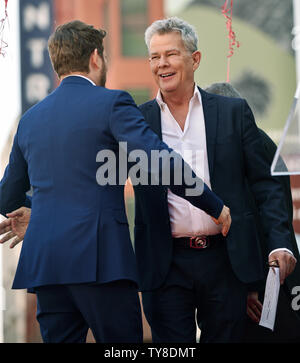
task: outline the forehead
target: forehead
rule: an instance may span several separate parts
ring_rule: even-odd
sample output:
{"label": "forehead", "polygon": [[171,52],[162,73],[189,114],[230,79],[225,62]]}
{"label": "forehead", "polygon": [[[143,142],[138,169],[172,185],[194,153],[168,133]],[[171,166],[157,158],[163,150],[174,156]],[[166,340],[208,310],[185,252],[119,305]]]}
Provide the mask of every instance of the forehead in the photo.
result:
{"label": "forehead", "polygon": [[175,31],[173,32],[163,34],[159,34],[157,33],[153,35],[150,41],[149,49],[150,53],[155,53],[164,52],[170,50],[179,49],[177,50],[184,51],[185,47],[180,33]]}

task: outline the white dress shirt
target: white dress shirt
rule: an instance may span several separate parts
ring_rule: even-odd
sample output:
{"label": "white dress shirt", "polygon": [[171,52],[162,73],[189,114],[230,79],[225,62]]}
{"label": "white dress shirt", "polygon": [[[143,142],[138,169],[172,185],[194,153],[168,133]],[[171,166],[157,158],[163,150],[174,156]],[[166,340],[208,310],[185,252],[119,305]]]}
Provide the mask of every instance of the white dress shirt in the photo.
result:
{"label": "white dress shirt", "polygon": [[[206,136],[201,94],[195,84],[194,94],[190,101],[188,114],[185,123],[184,130],[182,130],[170,111],[166,103],[163,102],[160,90],[156,98],[161,110],[161,117],[162,137],[164,142],[182,156],[184,159],[200,178],[211,188],[206,143]],[[168,200],[170,220],[171,224],[172,236],[176,238],[183,237],[191,237],[199,235],[214,235],[221,232],[221,226],[216,225],[208,214],[202,210],[195,207],[192,204],[168,190]]]}
{"label": "white dress shirt", "polygon": [[[161,121],[162,139],[166,144],[180,154],[183,158],[201,179],[211,188],[209,170],[206,142],[206,134],[201,94],[195,83],[194,94],[189,103],[189,109],[185,123],[184,130],[182,130],[170,111],[167,104],[163,100],[159,89],[156,99],[161,111]],[[195,207],[192,204],[168,190],[168,204],[170,219],[172,236],[175,238],[184,237],[193,237],[199,235],[215,235],[221,232],[221,226],[214,223],[210,216],[202,210]],[[289,252],[293,255],[291,251],[285,248],[274,249],[271,253],[281,250]]]}

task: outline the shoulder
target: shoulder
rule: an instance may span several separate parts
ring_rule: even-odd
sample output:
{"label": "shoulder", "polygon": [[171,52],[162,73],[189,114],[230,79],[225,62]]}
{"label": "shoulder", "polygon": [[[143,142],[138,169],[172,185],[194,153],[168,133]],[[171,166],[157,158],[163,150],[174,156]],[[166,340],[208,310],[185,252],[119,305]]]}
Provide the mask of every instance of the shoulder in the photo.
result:
{"label": "shoulder", "polygon": [[137,108],[137,107],[132,97],[128,92],[121,90],[115,89],[111,89],[103,87],[96,86],[96,87],[89,87],[89,94],[85,93],[85,97],[87,97],[91,108],[97,109],[99,107],[103,108],[104,106],[106,111],[111,111],[115,109],[123,106],[127,106],[133,108]]}
{"label": "shoulder", "polygon": [[52,96],[53,92],[52,92],[42,100],[29,108],[30,109],[26,110],[20,119],[19,124],[19,128],[24,124],[28,125],[31,122],[46,108],[48,103]]}
{"label": "shoulder", "polygon": [[246,100],[242,98],[231,97],[209,93],[201,90],[201,94],[203,103],[203,106],[214,105],[217,107],[219,114],[223,114],[222,115],[223,120],[227,119],[235,123],[239,122],[243,123],[246,120],[251,120],[251,123],[254,119],[255,121],[253,113]]}
{"label": "shoulder", "polygon": [[117,98],[132,98],[128,92],[122,90],[116,89],[110,89],[105,87],[99,86],[88,86],[90,87],[80,88],[76,88],[77,91],[82,93],[87,97],[92,97],[94,96],[99,97],[103,97],[107,99],[113,100]]}
{"label": "shoulder", "polygon": [[231,97],[221,95],[217,94],[210,93],[205,91],[201,89],[199,89],[201,94],[201,97],[205,100],[213,100],[219,104],[220,106],[227,107],[233,107],[237,106],[241,107],[245,105],[247,103],[246,102],[243,98]]}
{"label": "shoulder", "polygon": [[[116,89],[112,89],[102,88],[102,90],[106,96],[108,96],[113,102],[114,103],[119,103],[132,104],[136,106],[136,105],[132,97],[127,91]],[[100,88],[102,87],[97,87]]]}
{"label": "shoulder", "polygon": [[94,94],[99,95],[110,98],[112,99],[117,98],[125,94],[127,94],[127,92],[120,90],[115,89],[111,89],[104,87],[99,86],[95,86],[90,88],[90,92],[91,90]]}

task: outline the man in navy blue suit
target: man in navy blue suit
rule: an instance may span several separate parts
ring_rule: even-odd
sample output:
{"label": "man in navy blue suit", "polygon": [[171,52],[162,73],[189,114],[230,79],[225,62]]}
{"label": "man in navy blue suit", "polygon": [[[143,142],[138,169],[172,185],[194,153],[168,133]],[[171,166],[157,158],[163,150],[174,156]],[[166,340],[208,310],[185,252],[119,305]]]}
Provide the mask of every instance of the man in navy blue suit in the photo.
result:
{"label": "man in navy blue suit", "polygon": [[183,156],[186,150],[194,152],[186,159],[192,166],[199,153],[200,177],[231,207],[232,225],[227,237],[223,237],[218,226],[212,223],[206,214],[165,187],[153,188],[136,187],[135,246],[145,315],[151,327],[153,342],[195,342],[196,336],[195,311],[198,325],[201,329],[201,342],[239,342],[243,338],[246,318],[247,287],[252,288],[264,277],[261,254],[254,216],[248,197],[246,185],[250,186],[256,202],[267,243],[269,263],[279,262],[281,283],[293,271],[296,261],[291,252],[290,234],[284,194],[280,183],[271,177],[269,165],[252,112],[245,100],[224,97],[207,93],[195,84],[194,74],[200,64],[201,54],[198,49],[197,34],[191,25],[177,17],[154,22],[146,31],[145,38],[149,52],[150,67],[159,90],[156,98],[140,106],[146,121],[162,140]]}
{"label": "man in navy blue suit", "polygon": [[[4,214],[24,205],[27,191],[32,187],[33,191],[30,222],[25,236],[13,285],[17,289],[23,288],[32,289],[37,293],[38,311],[37,316],[44,342],[84,342],[89,326],[97,342],[142,342],[141,314],[137,290],[136,261],[130,238],[124,203],[124,183],[104,183],[98,178],[99,164],[105,161],[98,156],[103,150],[114,156],[118,166],[121,158],[119,142],[126,143],[127,151],[143,150],[150,160],[152,150],[172,152],[150,129],[127,92],[105,89],[106,69],[103,45],[104,32],[78,21],[59,26],[49,40],[49,52],[53,66],[61,81],[60,86],[47,97],[24,114],[18,127],[8,165],[0,185],[0,214]],[[190,170],[180,157],[177,165],[172,159],[170,163],[170,189],[204,210],[223,225],[222,233],[226,236],[231,222],[229,210],[217,196],[204,184],[201,195],[190,196],[187,192],[188,185],[184,171]],[[151,169],[158,183],[163,185],[161,165],[157,170]],[[192,174],[195,186],[203,184],[201,180]],[[118,168],[114,175],[118,177],[121,172]],[[181,178],[178,184],[178,174]]]}

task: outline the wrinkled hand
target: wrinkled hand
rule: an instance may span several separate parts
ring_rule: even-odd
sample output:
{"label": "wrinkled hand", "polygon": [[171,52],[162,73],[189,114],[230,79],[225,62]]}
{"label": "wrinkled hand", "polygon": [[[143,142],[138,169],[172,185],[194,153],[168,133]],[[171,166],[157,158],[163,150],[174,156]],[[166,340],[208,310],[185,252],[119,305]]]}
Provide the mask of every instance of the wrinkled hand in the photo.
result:
{"label": "wrinkled hand", "polygon": [[258,323],[260,320],[262,310],[262,306],[263,307],[261,303],[258,299],[258,292],[249,292],[247,298],[247,314],[254,322]]}
{"label": "wrinkled hand", "polygon": [[217,225],[222,224],[222,229],[221,233],[225,238],[228,233],[231,225],[231,220],[230,209],[224,205],[224,206],[220,215],[218,219],[216,219],[212,217],[213,220]]}
{"label": "wrinkled hand", "polygon": [[23,240],[29,223],[31,213],[31,209],[24,207],[22,207],[12,212],[7,214],[8,219],[0,223],[0,235],[5,234],[0,240],[1,245],[2,244],[14,237],[14,238],[9,248],[14,248],[17,244]]}
{"label": "wrinkled hand", "polygon": [[280,278],[280,282],[281,286],[283,284],[286,277],[290,275],[293,271],[297,262],[296,258],[293,255],[286,251],[276,251],[272,253],[269,257],[269,265],[271,265],[275,261],[277,262],[279,266]]}

